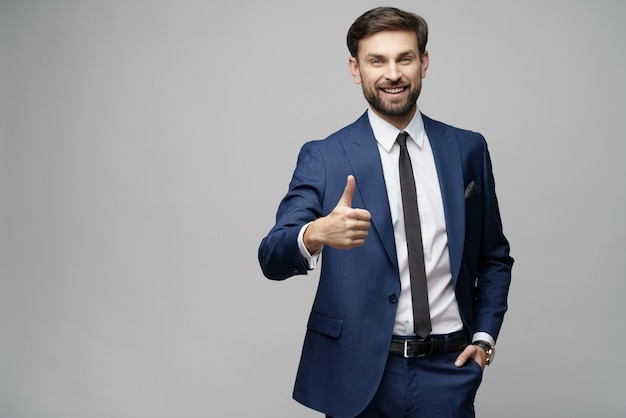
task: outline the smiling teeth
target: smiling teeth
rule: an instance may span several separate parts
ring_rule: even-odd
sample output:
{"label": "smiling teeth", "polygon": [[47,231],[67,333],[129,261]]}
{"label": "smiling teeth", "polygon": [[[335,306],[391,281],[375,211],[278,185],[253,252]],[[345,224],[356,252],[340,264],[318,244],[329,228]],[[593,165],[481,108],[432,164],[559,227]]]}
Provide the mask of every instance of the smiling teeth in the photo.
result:
{"label": "smiling teeth", "polygon": [[402,92],[405,89],[403,88],[396,88],[392,89],[382,89],[386,92],[392,94],[394,94]]}

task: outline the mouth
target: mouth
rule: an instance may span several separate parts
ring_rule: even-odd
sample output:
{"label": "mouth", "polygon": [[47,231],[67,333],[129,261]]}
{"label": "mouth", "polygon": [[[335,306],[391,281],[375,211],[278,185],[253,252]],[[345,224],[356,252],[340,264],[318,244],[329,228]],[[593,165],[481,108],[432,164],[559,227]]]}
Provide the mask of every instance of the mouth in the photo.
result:
{"label": "mouth", "polygon": [[396,95],[394,94],[399,94],[403,92],[409,88],[405,86],[406,87],[399,87],[385,88],[381,88],[379,89],[385,93],[390,94]]}

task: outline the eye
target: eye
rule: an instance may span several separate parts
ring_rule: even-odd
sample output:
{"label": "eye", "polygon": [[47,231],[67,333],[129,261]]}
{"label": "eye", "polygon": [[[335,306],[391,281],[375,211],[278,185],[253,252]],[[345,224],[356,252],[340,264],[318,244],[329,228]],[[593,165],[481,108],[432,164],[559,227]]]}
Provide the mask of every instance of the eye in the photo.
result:
{"label": "eye", "polygon": [[409,63],[412,62],[412,58],[407,56],[401,58],[401,62],[405,63]]}
{"label": "eye", "polygon": [[377,58],[375,59],[371,59],[370,62],[372,65],[380,65],[382,64],[382,60]]}

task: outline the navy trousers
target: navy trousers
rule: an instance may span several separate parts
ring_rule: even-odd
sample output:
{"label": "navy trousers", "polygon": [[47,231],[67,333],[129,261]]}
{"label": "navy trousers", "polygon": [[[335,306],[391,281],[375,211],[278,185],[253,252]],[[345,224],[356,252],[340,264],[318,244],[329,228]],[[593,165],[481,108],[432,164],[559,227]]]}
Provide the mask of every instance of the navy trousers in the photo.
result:
{"label": "navy trousers", "polygon": [[406,359],[399,355],[390,354],[379,388],[373,399],[366,409],[355,418],[474,418],[474,399],[482,378],[482,368],[470,358],[464,366],[458,368],[453,364],[460,351],[443,354],[437,354],[420,358]]}

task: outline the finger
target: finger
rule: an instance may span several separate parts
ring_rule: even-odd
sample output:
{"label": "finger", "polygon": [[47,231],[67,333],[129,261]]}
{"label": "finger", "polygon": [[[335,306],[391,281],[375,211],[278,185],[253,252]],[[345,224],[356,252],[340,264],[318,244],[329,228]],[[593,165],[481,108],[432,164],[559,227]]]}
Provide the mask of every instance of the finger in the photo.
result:
{"label": "finger", "polygon": [[348,207],[352,207],[352,200],[356,186],[355,180],[353,176],[349,175],[347,178],[347,182],[343,194],[339,200],[338,205],[342,205]]}
{"label": "finger", "polygon": [[469,348],[471,348],[472,347],[468,346],[461,352],[457,358],[454,363],[456,367],[460,367],[464,365],[467,361],[467,360],[471,358],[472,352]]}
{"label": "finger", "polygon": [[359,221],[368,222],[368,224],[371,219],[371,215],[369,211],[365,209],[353,209],[353,210],[349,216],[354,219]]}
{"label": "finger", "polygon": [[464,365],[465,364],[467,360],[467,356],[464,355],[464,353],[463,351],[457,358],[454,363],[456,367],[460,367]]}

